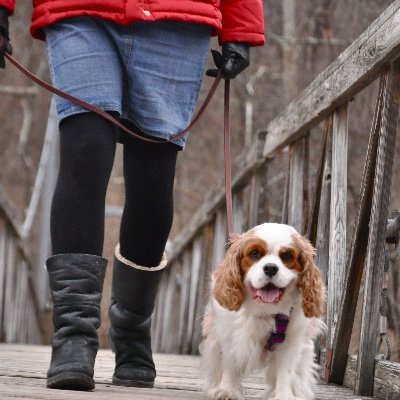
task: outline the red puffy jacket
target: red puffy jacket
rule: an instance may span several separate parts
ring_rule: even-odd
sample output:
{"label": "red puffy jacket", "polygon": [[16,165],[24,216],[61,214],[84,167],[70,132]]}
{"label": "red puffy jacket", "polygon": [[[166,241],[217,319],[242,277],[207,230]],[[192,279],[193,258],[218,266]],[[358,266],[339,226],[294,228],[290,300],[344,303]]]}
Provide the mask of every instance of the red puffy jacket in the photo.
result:
{"label": "red puffy jacket", "polygon": [[[254,46],[265,44],[262,0],[118,0],[33,0],[34,8],[32,19],[31,32],[34,38],[44,39],[43,28],[65,18],[77,16],[89,15],[108,19],[121,24],[127,24],[138,21],[175,20],[206,24],[211,26],[216,34],[218,34],[220,43],[227,42],[244,42]],[[0,6],[5,6],[13,13],[16,0],[0,0]]]}

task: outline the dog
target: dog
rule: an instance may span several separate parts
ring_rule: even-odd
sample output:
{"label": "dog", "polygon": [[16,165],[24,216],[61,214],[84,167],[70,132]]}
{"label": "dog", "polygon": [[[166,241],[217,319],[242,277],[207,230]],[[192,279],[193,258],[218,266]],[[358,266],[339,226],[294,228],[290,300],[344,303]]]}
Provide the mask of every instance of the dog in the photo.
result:
{"label": "dog", "polygon": [[266,398],[272,400],[313,400],[319,368],[315,360],[313,339],[325,331],[325,325],[321,317],[324,308],[325,290],[320,271],[314,262],[315,250],[309,241],[289,225],[273,223],[263,223],[242,234],[231,236],[230,244],[223,261],[213,273],[209,300],[202,324],[203,341],[200,348],[203,367],[207,383],[206,389],[209,400],[240,400],[244,398],[241,382],[246,374],[258,370],[264,370],[267,385]]}

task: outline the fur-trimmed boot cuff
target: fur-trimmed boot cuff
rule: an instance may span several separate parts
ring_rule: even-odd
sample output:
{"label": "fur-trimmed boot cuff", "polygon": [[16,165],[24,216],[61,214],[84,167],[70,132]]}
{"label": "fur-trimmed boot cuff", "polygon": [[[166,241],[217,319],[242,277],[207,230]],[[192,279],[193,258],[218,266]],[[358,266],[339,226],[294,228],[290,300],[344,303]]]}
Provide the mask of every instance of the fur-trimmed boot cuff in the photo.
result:
{"label": "fur-trimmed boot cuff", "polygon": [[151,337],[151,316],[153,312],[158,287],[167,261],[164,256],[159,265],[155,267],[147,267],[139,265],[123,257],[120,252],[119,245],[116,245],[113,273],[111,305],[109,311],[109,317],[111,326],[110,333],[113,348],[115,352],[116,367],[113,377],[113,384],[123,386],[153,387],[156,374],[155,366],[152,358]]}

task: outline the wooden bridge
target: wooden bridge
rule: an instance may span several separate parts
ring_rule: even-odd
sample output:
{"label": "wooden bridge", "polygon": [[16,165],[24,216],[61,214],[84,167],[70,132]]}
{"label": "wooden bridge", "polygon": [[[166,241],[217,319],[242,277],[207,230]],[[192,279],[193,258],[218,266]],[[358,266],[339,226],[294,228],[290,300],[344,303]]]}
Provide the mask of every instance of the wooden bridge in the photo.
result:
{"label": "wooden bridge", "polygon": [[[1,399],[54,400],[61,398],[75,400],[105,400],[114,399],[167,400],[171,399],[205,400],[202,388],[203,382],[199,373],[199,360],[198,356],[163,354],[154,355],[158,371],[155,389],[129,388],[117,387],[110,384],[114,366],[114,357],[110,350],[100,350],[96,362],[95,371],[96,389],[91,393],[85,392],[50,390],[45,387],[45,372],[48,367],[50,359],[50,346],[35,346],[0,344],[0,391]],[[349,389],[333,385],[319,385],[316,400],[350,400],[373,399],[370,397],[354,396]],[[262,376],[253,375],[244,382],[246,400],[262,400],[264,388]]]}
{"label": "wooden bridge", "polygon": [[[396,266],[389,254],[398,246],[398,219],[393,219],[388,228],[390,191],[400,96],[400,0],[395,0],[385,12],[262,131],[254,134],[254,139],[236,160],[233,180],[235,231],[240,231],[264,221],[268,204],[272,199],[271,171],[278,160],[286,181],[280,201],[283,205],[282,222],[287,222],[306,234],[317,247],[318,260],[328,287],[328,296],[326,317],[328,328],[327,339],[319,344],[323,379],[340,386],[319,386],[317,399],[360,399],[367,396],[391,400],[400,400],[400,364],[382,359],[389,355],[378,356],[377,344],[379,336],[386,342],[385,319],[385,305],[381,303],[382,292],[387,290],[387,265]],[[227,239],[223,190],[219,189],[212,193],[177,238],[169,255],[170,263],[161,286],[154,318],[153,340],[159,373],[155,391],[137,390],[137,398],[149,399],[156,398],[203,398],[198,365],[197,348],[201,340],[200,325],[209,273],[223,256]],[[11,211],[5,200],[0,198],[0,340],[4,342],[37,343],[41,341],[40,307],[31,264]],[[0,345],[0,398],[56,399],[57,394],[42,388],[49,357],[49,347],[4,345]],[[350,233],[347,225],[347,151],[349,132],[349,119],[358,117],[350,114],[349,102],[365,88],[376,82],[376,104],[371,126],[360,187],[358,206]],[[68,393],[68,398],[132,398],[132,389],[114,388],[110,385],[113,358],[109,351],[101,350],[97,366],[98,387],[93,394]],[[363,277],[361,322],[358,357],[349,354],[349,346]],[[247,399],[262,398],[262,383],[256,375],[247,381]],[[310,162],[310,152],[320,157],[316,169]]]}

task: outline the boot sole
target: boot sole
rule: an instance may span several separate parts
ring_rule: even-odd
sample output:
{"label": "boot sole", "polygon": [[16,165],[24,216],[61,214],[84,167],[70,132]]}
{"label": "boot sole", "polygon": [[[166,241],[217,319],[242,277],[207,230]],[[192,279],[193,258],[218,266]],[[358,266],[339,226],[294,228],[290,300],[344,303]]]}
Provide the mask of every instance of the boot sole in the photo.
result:
{"label": "boot sole", "polygon": [[128,380],[120,379],[114,376],[113,376],[112,380],[112,384],[118,386],[132,387],[149,388],[154,388],[154,381],[148,382],[149,381],[132,380]]}
{"label": "boot sole", "polygon": [[53,389],[75,390],[80,391],[92,391],[95,387],[95,383],[94,379],[86,375],[81,373],[65,372],[54,376],[47,379],[46,386]]}

